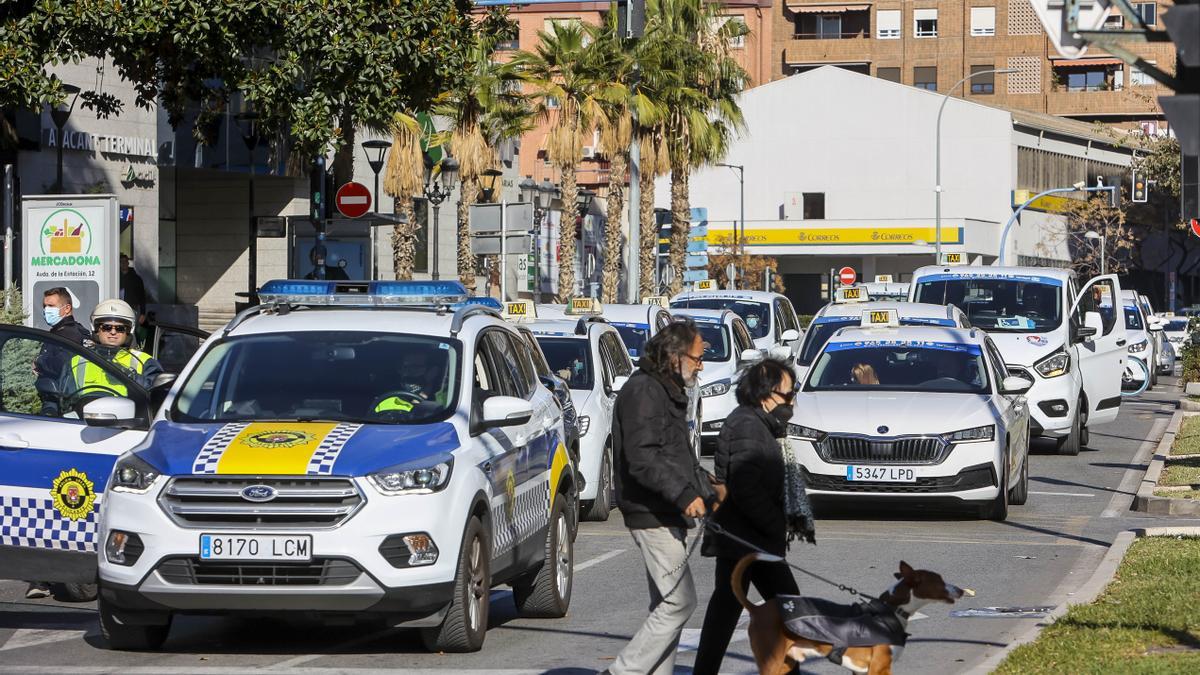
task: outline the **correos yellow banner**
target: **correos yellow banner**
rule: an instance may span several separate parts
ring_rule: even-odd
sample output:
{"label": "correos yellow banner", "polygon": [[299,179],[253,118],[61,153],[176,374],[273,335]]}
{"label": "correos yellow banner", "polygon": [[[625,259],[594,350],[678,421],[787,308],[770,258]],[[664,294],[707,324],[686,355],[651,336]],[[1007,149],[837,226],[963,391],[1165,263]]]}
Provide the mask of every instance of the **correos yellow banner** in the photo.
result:
{"label": "correos yellow banner", "polygon": [[[749,228],[745,230],[747,246],[827,246],[850,245],[900,245],[920,243],[934,245],[936,238],[936,227],[857,227],[835,228],[828,227],[762,228]],[[942,245],[955,245],[964,243],[962,227],[944,227],[942,229]],[[710,245],[728,244],[733,230],[713,230],[711,224],[707,239]]]}

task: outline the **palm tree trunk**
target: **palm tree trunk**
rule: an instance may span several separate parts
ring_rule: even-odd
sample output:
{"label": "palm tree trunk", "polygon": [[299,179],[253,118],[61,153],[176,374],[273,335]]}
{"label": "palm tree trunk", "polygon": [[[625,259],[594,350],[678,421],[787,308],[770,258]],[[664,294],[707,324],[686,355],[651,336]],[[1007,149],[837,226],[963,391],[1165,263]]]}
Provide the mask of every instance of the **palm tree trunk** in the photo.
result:
{"label": "palm tree trunk", "polygon": [[462,179],[461,188],[461,200],[458,205],[457,214],[458,218],[457,227],[457,263],[459,279],[467,289],[469,293],[474,294],[476,286],[475,267],[475,260],[471,244],[469,214],[470,205],[476,202],[479,192],[479,183],[476,177]]}
{"label": "palm tree trunk", "polygon": [[394,277],[398,280],[412,280],[415,254],[415,239],[413,235],[417,226],[413,204],[411,198],[396,199],[405,222],[394,224],[391,239],[393,254]]}
{"label": "palm tree trunk", "polygon": [[639,296],[643,297],[657,295],[655,280],[658,246],[659,230],[654,217],[654,193],[655,173],[647,165],[639,176],[640,196],[640,232],[638,257],[640,266],[639,281]]}
{"label": "palm tree trunk", "polygon": [[576,238],[578,209],[576,204],[578,189],[574,163],[560,167],[561,177],[561,197],[563,206],[559,231],[559,271],[558,288],[556,296],[558,303],[565,303],[575,292]]}
{"label": "palm tree trunk", "polygon": [[671,173],[671,196],[672,222],[669,255],[670,267],[672,271],[672,277],[669,289],[672,296],[680,292],[683,286],[683,276],[685,268],[686,254],[690,224],[689,185],[690,169],[686,166],[674,166]]}
{"label": "palm tree trunk", "polygon": [[625,187],[627,160],[621,152],[613,153],[610,163],[609,186],[607,198],[607,216],[604,245],[604,264],[602,280],[602,303],[616,303],[618,299],[622,252],[621,241],[623,216],[626,199]]}

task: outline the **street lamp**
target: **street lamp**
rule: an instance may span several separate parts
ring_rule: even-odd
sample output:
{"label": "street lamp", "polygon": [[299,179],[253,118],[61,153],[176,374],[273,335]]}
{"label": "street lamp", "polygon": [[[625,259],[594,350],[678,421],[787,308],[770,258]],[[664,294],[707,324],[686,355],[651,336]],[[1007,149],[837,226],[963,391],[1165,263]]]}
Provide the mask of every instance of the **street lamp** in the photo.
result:
{"label": "street lamp", "polygon": [[251,304],[255,304],[255,296],[257,289],[257,240],[258,236],[255,217],[255,194],[254,183],[255,167],[254,154],[260,139],[258,126],[259,114],[251,111],[244,111],[235,115],[239,131],[248,153],[249,185],[248,211],[249,217],[248,262],[248,299]]}
{"label": "street lamp", "polygon": [[1110,193],[1110,199],[1115,206],[1116,200],[1116,186],[1105,186],[1087,187],[1085,181],[1080,181],[1069,187],[1053,188],[1039,193],[1031,197],[1014,210],[1002,231],[1000,246],[999,264],[1004,266],[1006,259],[1006,241],[1012,226],[1025,208],[1042,197],[1053,194],[1081,191],[1086,192],[1098,192],[1105,191]]}
{"label": "street lamp", "polygon": [[[717,166],[727,167],[738,172],[740,188],[740,237],[736,227],[734,231],[734,251],[736,256],[739,252],[739,243],[741,248],[745,247],[745,213],[744,208],[745,204],[744,197],[744,165],[734,165],[720,162]],[[744,271],[739,269],[739,276]]]}
{"label": "street lamp", "polygon": [[392,144],[390,141],[379,139],[366,140],[361,144],[374,177],[374,189],[373,196],[376,214],[380,211],[381,200],[379,194],[379,176],[385,164],[385,154]]}
{"label": "street lamp", "polygon": [[1096,240],[1097,238],[1100,242],[1100,274],[1103,275],[1106,273],[1106,235],[1093,231],[1089,231],[1083,236],[1087,239]]}
{"label": "street lamp", "polygon": [[432,280],[439,280],[439,258],[440,252],[438,247],[439,231],[439,207],[452,193],[458,178],[459,163],[453,157],[446,157],[436,164],[426,156],[426,173],[424,191],[424,195],[432,207],[433,214],[430,226],[432,231],[432,253],[431,276]]}
{"label": "street lamp", "polygon": [[[57,130],[57,165],[56,182],[54,188],[55,194],[62,194],[64,190],[63,165],[64,128],[72,112],[78,96],[81,90],[78,86],[63,83],[62,87],[67,96],[63,103],[53,105],[49,113]],[[66,104],[69,99],[69,105]]]}
{"label": "street lamp", "polygon": [[1003,69],[992,69],[975,72],[968,75],[959,80],[947,91],[939,108],[936,125],[935,156],[935,264],[940,264],[941,258],[941,245],[942,241],[941,228],[941,195],[942,191],[940,151],[941,141],[941,120],[947,102],[955,90],[966,81],[980,75],[1002,73],[1010,73],[1017,72],[1017,68],[1007,68]]}
{"label": "street lamp", "polygon": [[481,173],[480,177],[481,195],[483,203],[492,203],[495,196],[496,186],[497,181],[502,175],[502,171],[493,168],[485,170]]}

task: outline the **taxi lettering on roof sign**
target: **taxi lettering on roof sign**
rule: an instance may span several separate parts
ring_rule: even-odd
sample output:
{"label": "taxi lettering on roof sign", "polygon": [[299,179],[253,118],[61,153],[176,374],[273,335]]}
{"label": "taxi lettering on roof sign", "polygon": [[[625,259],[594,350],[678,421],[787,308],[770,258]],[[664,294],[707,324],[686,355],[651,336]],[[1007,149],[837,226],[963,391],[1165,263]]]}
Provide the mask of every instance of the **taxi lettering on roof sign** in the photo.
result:
{"label": "taxi lettering on roof sign", "polygon": [[669,307],[669,300],[667,296],[646,296],[642,298],[642,304],[655,305],[665,308]]}
{"label": "taxi lettering on roof sign", "polygon": [[893,283],[893,276],[890,274],[881,274],[877,275],[876,274],[874,279],[875,283]]}
{"label": "taxi lettering on roof sign", "polygon": [[504,303],[503,317],[510,320],[533,319],[537,317],[535,305],[531,300],[519,300]]}
{"label": "taxi lettering on roof sign", "polygon": [[700,291],[719,290],[716,280],[711,279],[695,281],[694,290]]}
{"label": "taxi lettering on roof sign", "polygon": [[942,257],[942,265],[963,265],[967,263],[965,255],[961,253],[944,253]]}
{"label": "taxi lettering on roof sign", "polygon": [[871,310],[863,312],[861,326],[866,327],[897,327],[900,325],[898,311],[894,309],[885,309],[883,310]]}
{"label": "taxi lettering on roof sign", "polygon": [[587,297],[585,298],[572,298],[569,302],[564,314],[571,315],[599,314],[603,311],[598,299]]}
{"label": "taxi lettering on roof sign", "polygon": [[865,288],[857,285],[852,287],[845,287],[837,289],[835,297],[835,302],[839,303],[856,302],[865,302],[869,300],[869,295]]}

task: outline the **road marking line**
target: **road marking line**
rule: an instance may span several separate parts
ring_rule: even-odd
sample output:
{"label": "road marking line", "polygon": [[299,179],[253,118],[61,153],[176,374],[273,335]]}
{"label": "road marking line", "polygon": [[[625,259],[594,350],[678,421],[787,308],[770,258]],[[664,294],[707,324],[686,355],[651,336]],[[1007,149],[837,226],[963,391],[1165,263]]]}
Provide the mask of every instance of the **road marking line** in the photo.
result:
{"label": "road marking line", "polygon": [[[266,673],[290,675],[333,675],[351,673],[358,675],[393,675],[400,673],[407,675],[445,675],[450,671],[444,668],[380,668],[314,667],[277,669],[273,667],[223,666],[198,667],[194,666],[147,666],[133,667],[121,665],[93,667],[67,666],[6,666],[2,670],[7,674],[42,675],[61,675],[65,672],[81,675],[241,675],[247,673]],[[487,673],[491,675],[544,675],[546,669],[467,669],[455,668],[452,672],[469,673]]]}
{"label": "road marking line", "polygon": [[1168,424],[1170,419],[1159,419],[1153,426],[1147,438],[1142,443],[1131,462],[1132,466],[1126,470],[1121,481],[1109,502],[1108,506],[1101,514],[1100,518],[1112,518],[1117,517],[1131,508],[1133,501],[1150,459]]}
{"label": "road marking line", "polygon": [[83,630],[42,629],[16,629],[0,649],[0,651],[12,650],[83,638],[87,631]]}
{"label": "road marking line", "polygon": [[574,571],[577,572],[602,563],[619,555],[627,549],[617,549],[608,552],[584,562],[574,566]]}
{"label": "road marking line", "polygon": [[1034,491],[1030,490],[1029,494],[1037,495],[1056,496],[1085,497],[1094,497],[1095,493],[1082,493],[1064,492],[1042,491]]}

